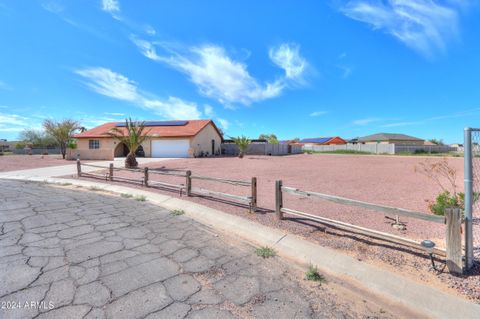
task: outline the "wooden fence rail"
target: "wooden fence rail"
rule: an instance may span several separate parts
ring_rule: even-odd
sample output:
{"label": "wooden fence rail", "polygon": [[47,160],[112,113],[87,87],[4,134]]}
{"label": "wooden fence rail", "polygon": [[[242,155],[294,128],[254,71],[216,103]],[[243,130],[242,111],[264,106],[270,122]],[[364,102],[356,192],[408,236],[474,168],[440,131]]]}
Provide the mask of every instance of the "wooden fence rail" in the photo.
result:
{"label": "wooden fence rail", "polygon": [[431,215],[419,212],[412,211],[404,209],[369,203],[337,196],[307,191],[303,191],[296,188],[282,186],[282,192],[286,192],[294,195],[306,197],[314,197],[325,200],[333,202],[350,206],[354,206],[372,210],[373,211],[395,216],[395,215],[413,218],[420,219],[432,222],[443,224],[445,223],[445,218],[440,216],[435,215]]}
{"label": "wooden fence rail", "polygon": [[283,207],[283,192],[299,196],[321,199],[341,204],[369,209],[373,211],[391,215],[396,215],[423,220],[436,223],[447,223],[446,232],[446,249],[435,248],[433,252],[436,254],[447,258],[447,266],[450,272],[455,273],[462,273],[461,234],[461,215],[459,209],[447,209],[445,212],[446,217],[432,215],[386,206],[374,204],[336,196],[313,192],[300,190],[296,188],[283,186],[282,181],[278,180],[275,184],[276,204],[276,215],[279,220],[284,219],[284,214],[288,214],[315,221],[344,230],[362,234],[375,238],[418,249],[423,249],[420,242],[388,233],[382,232],[367,228],[354,225],[336,220],[315,215],[296,210]]}
{"label": "wooden fence rail", "polygon": [[[80,160],[77,160],[77,173],[78,177],[86,176],[91,177],[101,178],[107,181],[121,181],[133,183],[139,183],[146,187],[156,187],[169,188],[179,190],[180,197],[185,190],[186,196],[191,196],[195,194],[203,196],[215,197],[238,201],[249,205],[250,211],[255,211],[257,207],[257,181],[255,176],[249,181],[225,179],[214,177],[192,175],[192,171],[179,172],[181,171],[170,171],[146,168],[140,169],[134,169],[115,167],[111,162],[108,167],[97,165],[80,163]],[[224,183],[239,186],[251,187],[251,192],[250,196],[242,196],[219,192],[197,187],[192,187],[192,181],[193,179]],[[185,183],[176,184],[153,180],[151,178],[152,175],[161,175],[185,178]],[[142,173],[142,178],[133,178],[118,176],[113,173],[116,171],[126,171],[138,173]],[[82,172],[82,166],[98,168],[107,171],[103,174]]]}

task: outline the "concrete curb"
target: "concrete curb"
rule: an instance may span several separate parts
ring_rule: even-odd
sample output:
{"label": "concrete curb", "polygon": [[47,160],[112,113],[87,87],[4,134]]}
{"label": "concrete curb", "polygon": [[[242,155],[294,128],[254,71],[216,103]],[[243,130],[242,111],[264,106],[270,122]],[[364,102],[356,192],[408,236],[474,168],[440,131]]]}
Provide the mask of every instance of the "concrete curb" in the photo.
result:
{"label": "concrete curb", "polygon": [[332,276],[346,280],[361,290],[365,289],[377,298],[386,299],[394,307],[405,308],[418,315],[433,318],[449,318],[476,319],[480,318],[480,305],[472,303],[429,286],[421,284],[399,275],[359,261],[352,257],[342,254],[337,251],[323,247],[294,235],[256,223],[238,216],[231,215],[199,204],[165,195],[123,186],[106,184],[90,181],[71,179],[48,178],[30,177],[32,178],[19,177],[13,179],[58,184],[72,183],[72,185],[86,187],[94,187],[113,193],[126,193],[145,196],[150,202],[171,210],[182,209],[189,217],[224,233],[241,237],[247,241],[260,245],[274,247],[281,256],[294,260],[304,265],[310,264],[317,265],[319,270]]}

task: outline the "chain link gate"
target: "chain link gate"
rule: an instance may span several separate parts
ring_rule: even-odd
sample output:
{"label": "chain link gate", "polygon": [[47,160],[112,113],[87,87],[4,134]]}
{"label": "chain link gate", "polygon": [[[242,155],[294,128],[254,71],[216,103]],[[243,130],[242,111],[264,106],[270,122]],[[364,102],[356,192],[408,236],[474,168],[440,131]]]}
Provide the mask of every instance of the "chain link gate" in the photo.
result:
{"label": "chain link gate", "polygon": [[480,128],[465,128],[464,154],[465,168],[464,174],[465,186],[465,261],[466,268],[469,269],[476,263],[480,264]]}

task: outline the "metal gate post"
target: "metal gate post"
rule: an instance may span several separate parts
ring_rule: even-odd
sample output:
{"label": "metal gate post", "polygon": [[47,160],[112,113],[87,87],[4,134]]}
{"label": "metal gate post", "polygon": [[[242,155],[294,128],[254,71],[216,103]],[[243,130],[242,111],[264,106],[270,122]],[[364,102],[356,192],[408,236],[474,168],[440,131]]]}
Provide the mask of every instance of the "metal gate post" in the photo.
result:
{"label": "metal gate post", "polygon": [[473,265],[473,245],[472,222],[473,196],[473,192],[472,155],[472,128],[465,128],[464,131],[464,190],[465,196],[464,200],[465,208],[464,206],[465,228],[465,266],[466,270],[470,269]]}

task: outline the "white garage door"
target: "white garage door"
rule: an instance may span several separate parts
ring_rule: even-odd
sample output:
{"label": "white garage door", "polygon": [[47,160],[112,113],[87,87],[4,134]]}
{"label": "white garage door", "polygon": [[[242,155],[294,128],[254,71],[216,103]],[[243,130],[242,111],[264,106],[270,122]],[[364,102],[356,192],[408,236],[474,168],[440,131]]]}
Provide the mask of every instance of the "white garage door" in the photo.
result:
{"label": "white garage door", "polygon": [[177,140],[176,138],[171,140],[152,140],[152,157],[166,157],[171,158],[184,157],[188,157],[188,152],[190,144],[188,139]]}

